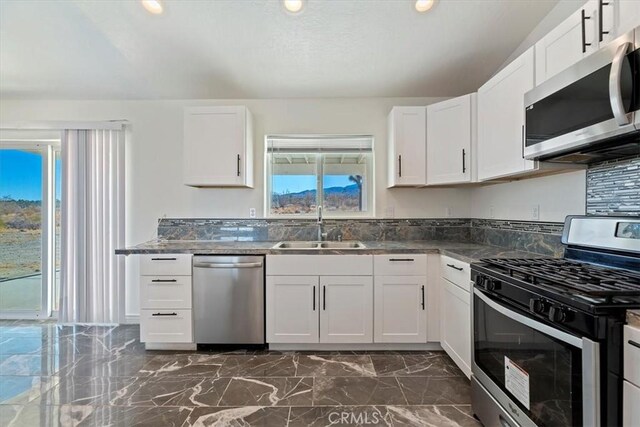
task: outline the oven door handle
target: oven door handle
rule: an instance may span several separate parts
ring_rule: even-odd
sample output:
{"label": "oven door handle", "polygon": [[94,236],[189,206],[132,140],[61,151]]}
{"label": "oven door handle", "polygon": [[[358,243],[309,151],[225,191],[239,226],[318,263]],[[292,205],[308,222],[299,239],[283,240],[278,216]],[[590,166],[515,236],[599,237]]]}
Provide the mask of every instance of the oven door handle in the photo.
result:
{"label": "oven door handle", "polygon": [[578,348],[582,349],[583,342],[582,338],[577,337],[554,328],[518,313],[507,308],[492,299],[479,289],[474,288],[474,294],[490,307],[507,317],[542,333],[553,337],[559,340]]}

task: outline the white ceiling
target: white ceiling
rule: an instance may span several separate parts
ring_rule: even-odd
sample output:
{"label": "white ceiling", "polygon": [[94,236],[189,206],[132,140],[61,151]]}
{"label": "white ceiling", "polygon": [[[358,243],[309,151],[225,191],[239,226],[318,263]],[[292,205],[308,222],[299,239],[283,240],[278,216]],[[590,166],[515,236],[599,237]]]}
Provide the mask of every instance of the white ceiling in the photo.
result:
{"label": "white ceiling", "polygon": [[365,97],[392,96],[452,96],[474,91],[491,76],[509,55],[555,4],[558,0],[439,0],[435,8],[425,15],[415,12],[412,0],[306,0],[305,10],[299,15],[286,14],[280,0],[164,0],[165,14],[151,16],[136,0],[70,0],[46,1],[0,0],[0,96],[15,98],[93,99],[218,98]]}

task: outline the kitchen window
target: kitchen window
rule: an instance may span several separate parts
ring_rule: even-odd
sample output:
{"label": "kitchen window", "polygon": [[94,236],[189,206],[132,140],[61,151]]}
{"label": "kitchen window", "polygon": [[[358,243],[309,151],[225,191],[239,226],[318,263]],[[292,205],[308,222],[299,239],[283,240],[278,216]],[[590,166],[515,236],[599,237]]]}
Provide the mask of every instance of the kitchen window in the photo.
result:
{"label": "kitchen window", "polygon": [[322,206],[324,215],[328,217],[374,217],[373,206],[374,183],[373,164],[373,136],[301,136],[266,136],[266,178],[265,211],[271,216],[306,216],[315,217],[319,206]]}

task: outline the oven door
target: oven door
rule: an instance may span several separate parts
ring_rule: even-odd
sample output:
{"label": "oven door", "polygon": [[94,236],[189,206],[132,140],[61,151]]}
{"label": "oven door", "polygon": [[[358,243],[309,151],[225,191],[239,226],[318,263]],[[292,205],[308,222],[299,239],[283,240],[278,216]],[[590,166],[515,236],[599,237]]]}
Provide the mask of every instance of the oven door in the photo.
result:
{"label": "oven door", "polygon": [[474,287],[473,308],[473,355],[472,371],[474,376],[501,406],[503,410],[513,417],[521,426],[547,426],[570,425],[599,426],[600,405],[599,400],[599,345],[593,341],[571,335],[533,319],[524,312],[509,306],[496,298]]}
{"label": "oven door", "polygon": [[634,32],[630,32],[613,41],[604,48],[541,84],[525,95],[525,122],[523,154],[525,158],[580,163],[591,158],[587,153],[598,144],[598,150],[605,150],[617,144],[626,144],[636,129],[634,121],[639,107],[640,79],[638,72],[640,52],[635,45]]}

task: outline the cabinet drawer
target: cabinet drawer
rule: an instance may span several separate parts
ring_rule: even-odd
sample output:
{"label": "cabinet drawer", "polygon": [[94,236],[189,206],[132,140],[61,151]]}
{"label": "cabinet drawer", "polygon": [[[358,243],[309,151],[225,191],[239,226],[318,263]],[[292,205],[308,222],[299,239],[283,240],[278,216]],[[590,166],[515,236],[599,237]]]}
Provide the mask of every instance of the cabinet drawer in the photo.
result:
{"label": "cabinet drawer", "polygon": [[184,275],[192,275],[192,268],[191,264],[192,254],[159,254],[157,255],[145,255],[141,256],[140,265],[140,275],[167,275],[171,276]]}
{"label": "cabinet drawer", "polygon": [[471,290],[470,277],[470,266],[469,264],[444,255],[441,255],[441,271],[442,277],[468,292]]}
{"label": "cabinet drawer", "polygon": [[427,272],[427,256],[423,254],[395,254],[391,255],[374,255],[374,275],[379,276],[426,276]]}
{"label": "cabinet drawer", "polygon": [[623,427],[630,427],[637,426],[637,423],[640,418],[640,388],[624,380],[623,387]]}
{"label": "cabinet drawer", "polygon": [[192,309],[192,280],[190,276],[141,276],[140,281],[140,294],[141,308],[146,309],[162,309],[167,308],[188,309]]}
{"label": "cabinet drawer", "polygon": [[141,341],[149,343],[193,343],[192,310],[154,309],[141,309],[140,328]]}
{"label": "cabinet drawer", "polygon": [[640,387],[640,329],[628,325],[624,327],[624,378],[635,385]]}

